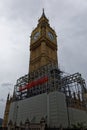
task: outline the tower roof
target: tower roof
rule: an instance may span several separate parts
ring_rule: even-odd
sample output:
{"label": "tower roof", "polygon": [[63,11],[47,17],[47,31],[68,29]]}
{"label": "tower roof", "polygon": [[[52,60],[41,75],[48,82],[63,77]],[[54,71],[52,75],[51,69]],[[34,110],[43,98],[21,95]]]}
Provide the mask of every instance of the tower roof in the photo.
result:
{"label": "tower roof", "polygon": [[43,10],[41,18],[42,17],[43,17],[47,19],[44,11],[44,7]]}
{"label": "tower roof", "polygon": [[44,10],[44,8],[41,16],[39,20],[37,21],[40,23],[43,21],[45,21],[47,24],[49,21],[46,16]]}
{"label": "tower roof", "polygon": [[45,18],[44,7],[43,10],[42,16],[44,16]]}
{"label": "tower roof", "polygon": [[9,100],[10,94],[8,92],[7,100]]}

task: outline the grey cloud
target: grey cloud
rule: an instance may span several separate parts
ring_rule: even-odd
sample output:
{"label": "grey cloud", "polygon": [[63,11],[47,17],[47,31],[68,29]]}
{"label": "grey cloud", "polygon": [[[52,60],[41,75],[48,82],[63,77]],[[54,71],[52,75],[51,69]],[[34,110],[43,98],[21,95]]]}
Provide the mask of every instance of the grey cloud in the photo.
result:
{"label": "grey cloud", "polygon": [[13,86],[13,84],[8,82],[7,83],[3,83],[0,85],[4,87],[5,86]]}
{"label": "grey cloud", "polygon": [[[49,21],[53,28],[54,26],[57,33],[58,37],[58,58],[60,66],[60,68],[66,72],[70,73],[74,73],[78,71],[82,74],[85,79],[87,79],[86,68],[87,70],[87,50],[87,41],[86,43],[87,35],[87,2],[84,0],[79,0],[75,1],[71,0],[47,0],[37,0],[39,1],[31,0],[13,0],[15,1],[9,0],[1,0],[0,7],[0,37],[1,41],[0,42],[0,82],[1,83],[0,90],[0,99],[6,98],[9,91],[8,90],[9,84],[11,89],[13,89],[17,79],[22,76],[28,73],[29,53],[29,37],[33,27],[36,27],[38,21],[38,17],[40,17],[42,12],[42,9],[44,6],[45,10],[46,16],[49,17]],[[1,106],[0,112],[0,116],[3,116],[3,108],[5,105]],[[6,90],[3,95],[4,88]],[[10,83],[13,84],[11,87]]]}
{"label": "grey cloud", "polygon": [[20,1],[22,0],[20,0],[16,1],[18,0],[14,1],[9,0],[4,2],[3,0],[3,9],[4,7],[2,14],[3,16],[9,20],[13,20],[12,21],[16,20],[20,20],[26,23],[31,24],[32,24],[33,20],[32,18],[35,18],[37,12],[38,15],[39,14],[39,10],[37,10],[41,8],[41,0],[36,1],[34,0],[30,1],[26,0],[26,3],[25,0]]}
{"label": "grey cloud", "polygon": [[1,97],[0,102],[5,102],[6,100],[2,98]]}

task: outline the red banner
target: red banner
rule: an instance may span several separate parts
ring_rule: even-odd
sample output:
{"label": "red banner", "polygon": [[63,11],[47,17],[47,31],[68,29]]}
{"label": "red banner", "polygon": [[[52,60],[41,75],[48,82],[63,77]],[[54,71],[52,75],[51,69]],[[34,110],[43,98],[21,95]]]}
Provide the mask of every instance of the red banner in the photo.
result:
{"label": "red banner", "polygon": [[29,89],[36,86],[46,83],[48,81],[48,77],[45,77],[41,78],[35,81],[30,82],[30,83],[25,85],[25,86],[19,88],[19,91],[22,91],[26,89]]}

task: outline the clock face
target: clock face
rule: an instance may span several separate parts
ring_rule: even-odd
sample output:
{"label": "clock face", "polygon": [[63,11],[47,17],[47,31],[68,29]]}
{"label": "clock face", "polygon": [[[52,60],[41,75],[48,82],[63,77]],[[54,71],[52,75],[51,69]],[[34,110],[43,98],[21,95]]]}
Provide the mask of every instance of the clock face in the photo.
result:
{"label": "clock face", "polygon": [[34,35],[33,39],[36,40],[37,40],[40,34],[40,32],[36,32]]}
{"label": "clock face", "polygon": [[51,39],[49,40],[54,40],[54,35],[50,32],[47,33],[49,38]]}

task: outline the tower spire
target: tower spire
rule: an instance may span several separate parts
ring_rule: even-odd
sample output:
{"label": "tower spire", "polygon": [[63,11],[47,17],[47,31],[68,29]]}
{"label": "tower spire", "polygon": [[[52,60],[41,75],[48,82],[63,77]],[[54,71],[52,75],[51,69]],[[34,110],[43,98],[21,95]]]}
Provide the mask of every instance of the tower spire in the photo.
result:
{"label": "tower spire", "polygon": [[44,9],[43,7],[43,11],[42,16],[45,16]]}
{"label": "tower spire", "polygon": [[45,17],[46,18],[45,12],[43,7],[42,14],[41,18],[42,17]]}
{"label": "tower spire", "polygon": [[11,93],[8,93],[7,100],[9,100],[10,94]]}
{"label": "tower spire", "polygon": [[42,10],[42,14],[39,20],[38,19],[39,23],[43,21],[45,21],[47,24],[49,21],[46,16],[45,14],[44,7]]}

